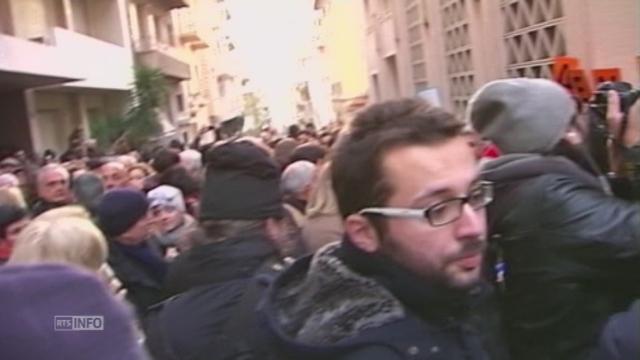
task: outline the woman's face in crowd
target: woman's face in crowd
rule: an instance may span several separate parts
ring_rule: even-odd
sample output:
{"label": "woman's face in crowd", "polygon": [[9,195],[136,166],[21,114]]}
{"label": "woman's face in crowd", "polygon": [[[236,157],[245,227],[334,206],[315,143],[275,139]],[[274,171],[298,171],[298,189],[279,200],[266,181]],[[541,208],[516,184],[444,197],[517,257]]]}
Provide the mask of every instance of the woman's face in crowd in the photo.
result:
{"label": "woman's face in crowd", "polygon": [[129,186],[130,186],[138,190],[143,190],[144,184],[144,179],[146,178],[146,174],[141,169],[137,169],[135,168],[129,171],[130,180],[129,178]]}
{"label": "woman's face in crowd", "polygon": [[183,214],[177,209],[171,206],[159,206],[152,208],[151,212],[156,221],[156,229],[161,233],[166,233],[174,229],[179,226],[182,222],[183,218]]}

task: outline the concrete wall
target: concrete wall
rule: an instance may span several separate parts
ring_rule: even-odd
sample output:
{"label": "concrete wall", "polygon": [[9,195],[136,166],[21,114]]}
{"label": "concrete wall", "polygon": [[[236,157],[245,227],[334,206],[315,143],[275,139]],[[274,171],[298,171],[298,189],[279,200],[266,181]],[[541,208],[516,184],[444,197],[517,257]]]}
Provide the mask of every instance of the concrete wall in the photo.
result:
{"label": "concrete wall", "polygon": [[60,153],[67,149],[68,137],[74,129],[80,127],[85,131],[85,136],[89,138],[90,121],[118,114],[122,112],[126,103],[126,94],[115,92],[72,92],[56,90],[37,90],[26,96],[32,100],[30,114],[32,143],[35,150],[40,153],[48,148]]}
{"label": "concrete wall", "polygon": [[36,43],[19,38],[0,34],[0,70],[29,74],[52,76],[70,78],[82,78],[82,75],[77,68],[69,63],[71,56],[60,51],[54,47]]}
{"label": "concrete wall", "polygon": [[121,0],[82,0],[86,5],[86,21],[89,26],[89,31],[84,33],[90,36],[124,47],[128,47],[129,39],[127,28],[125,8],[125,1]]}
{"label": "concrete wall", "polygon": [[567,42],[569,55],[577,57],[581,60],[584,69],[608,68],[617,67],[621,69],[623,80],[630,82],[638,86],[640,85],[640,72],[638,58],[640,54],[640,2],[636,0],[565,0],[564,4],[567,17]]}
{"label": "concrete wall", "polygon": [[37,91],[34,93],[35,107],[35,122],[36,126],[33,129],[34,149],[39,153],[47,149],[51,149],[55,151],[59,154],[65,150],[67,146],[69,136],[75,127],[81,125],[81,119],[78,110],[78,95],[70,93]]}
{"label": "concrete wall", "polygon": [[13,23],[11,9],[9,0],[0,0],[0,33],[9,35],[13,35]]}
{"label": "concrete wall", "polygon": [[[129,49],[77,33],[59,28],[53,28],[56,49],[66,56],[66,62],[69,67],[74,69],[77,75],[85,80],[68,84],[64,86],[73,87],[102,89],[128,91],[133,81],[133,58]],[[82,53],[82,57],[77,55]]]}
{"label": "concrete wall", "polygon": [[64,0],[8,0],[13,22],[13,35],[25,39],[34,39],[48,36],[48,29],[55,26],[68,28],[69,24],[65,15]]}

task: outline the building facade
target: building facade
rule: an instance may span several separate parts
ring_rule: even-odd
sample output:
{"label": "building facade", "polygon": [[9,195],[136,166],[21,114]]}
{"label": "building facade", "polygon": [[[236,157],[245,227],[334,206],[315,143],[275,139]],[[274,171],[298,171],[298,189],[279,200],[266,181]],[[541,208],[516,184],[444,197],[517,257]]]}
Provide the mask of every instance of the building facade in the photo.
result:
{"label": "building facade", "polygon": [[553,65],[555,57],[566,56],[575,58],[587,76],[595,69],[618,69],[622,79],[637,85],[640,81],[639,59],[640,55],[640,2],[632,0],[404,0],[364,0],[367,25],[367,53],[371,94],[377,100],[436,92],[441,104],[461,115],[465,110],[470,95],[482,84],[495,79],[509,77],[553,77]]}
{"label": "building facade", "polygon": [[369,85],[367,75],[364,8],[362,0],[315,0],[314,7],[316,11],[316,50],[329,82],[331,100],[334,112],[334,120],[348,121],[367,103]]}
{"label": "building facade", "polygon": [[40,153],[46,149],[51,149],[59,153],[67,148],[68,138],[74,129],[80,128],[88,133],[90,118],[108,116],[121,111],[126,104],[132,77],[133,60],[126,16],[126,0],[0,0],[0,144],[4,151],[31,150]]}
{"label": "building facade", "polygon": [[221,120],[228,119],[243,114],[245,105],[245,96],[257,96],[244,72],[237,50],[237,43],[231,28],[234,20],[231,10],[226,1],[216,1],[212,7],[212,11],[206,15],[212,23],[211,62],[211,70],[209,80],[210,95],[212,100],[210,103],[214,116]]}
{"label": "building facade", "polygon": [[157,69],[163,74],[168,85],[168,93],[158,114],[165,134],[175,138],[190,140],[201,127],[208,126],[214,113],[212,87],[215,83],[214,68],[214,21],[209,15],[214,11],[216,2],[212,0],[0,0],[0,116],[0,143],[5,154],[19,149],[32,150],[38,154],[49,148],[59,154],[67,149],[70,134],[77,128],[83,129],[85,137],[90,137],[91,119],[103,119],[122,115],[130,104],[130,93],[134,80],[134,66],[142,66]]}
{"label": "building facade", "polygon": [[191,131],[191,118],[188,106],[189,102],[189,86],[188,82],[191,78],[191,59],[190,48],[181,41],[179,30],[178,9],[184,8],[190,5],[192,1],[180,0],[130,0],[128,7],[129,24],[136,65],[159,70],[164,75],[167,86],[167,93],[166,98],[158,114],[165,134],[175,135],[180,138],[188,137]]}

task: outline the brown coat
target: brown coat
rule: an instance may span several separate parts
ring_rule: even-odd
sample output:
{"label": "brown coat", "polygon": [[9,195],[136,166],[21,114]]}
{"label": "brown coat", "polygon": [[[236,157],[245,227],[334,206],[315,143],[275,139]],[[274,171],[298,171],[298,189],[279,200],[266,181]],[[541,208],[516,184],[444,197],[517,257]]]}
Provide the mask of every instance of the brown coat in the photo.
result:
{"label": "brown coat", "polygon": [[314,252],[323,246],[329,243],[338,241],[342,239],[344,228],[343,230],[342,218],[338,215],[317,215],[306,220],[302,227],[302,233],[303,241],[309,251]]}

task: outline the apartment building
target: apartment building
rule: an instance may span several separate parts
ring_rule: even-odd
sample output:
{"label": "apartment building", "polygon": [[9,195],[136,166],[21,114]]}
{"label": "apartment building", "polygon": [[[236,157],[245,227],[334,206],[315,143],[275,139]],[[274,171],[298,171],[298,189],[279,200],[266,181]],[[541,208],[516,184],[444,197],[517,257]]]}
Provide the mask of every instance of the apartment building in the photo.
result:
{"label": "apartment building", "polygon": [[237,52],[237,42],[231,29],[234,16],[226,0],[216,0],[212,7],[212,11],[207,15],[212,23],[212,29],[211,54],[209,84],[211,100],[211,110],[218,119],[223,120],[242,114],[244,110],[244,97],[250,94],[255,97],[257,93],[252,86],[244,70]]}
{"label": "apartment building", "polygon": [[566,55],[577,60],[587,76],[595,69],[617,69],[622,79],[638,85],[640,81],[640,3],[636,0],[370,0],[364,0],[367,25],[367,58],[371,95],[377,100],[420,94],[427,90],[436,91],[443,105],[462,114],[472,93],[480,86],[490,80],[507,77],[551,77],[554,58]]}
{"label": "apartment building", "polygon": [[179,32],[179,15],[177,10],[189,6],[192,1],[182,0],[129,0],[128,11],[129,25],[136,64],[158,70],[164,75],[168,89],[166,98],[158,114],[165,134],[187,139],[194,131],[189,106],[189,86],[188,82],[191,78],[191,56],[189,47],[185,46]]}
{"label": "apartment building", "polygon": [[88,133],[90,118],[109,116],[124,110],[132,78],[133,62],[130,39],[127,27],[126,0],[0,0],[0,144],[4,152],[18,149],[33,150],[40,153],[47,148],[60,152],[66,149],[69,136],[74,129],[81,128]]}
{"label": "apartment building", "polygon": [[316,14],[316,50],[324,71],[327,75],[330,88],[331,99],[335,118],[340,120],[349,121],[360,108],[367,104],[369,84],[367,76],[365,30],[364,6],[362,0],[314,0],[314,7]]}
{"label": "apartment building", "polygon": [[191,76],[187,84],[186,105],[190,120],[187,131],[193,134],[199,129],[211,124],[214,113],[212,102],[211,85],[213,57],[211,46],[214,42],[213,35],[213,23],[211,15],[214,10],[214,2],[210,0],[191,0],[189,6],[177,10],[177,29],[180,43],[186,48],[189,62]]}

